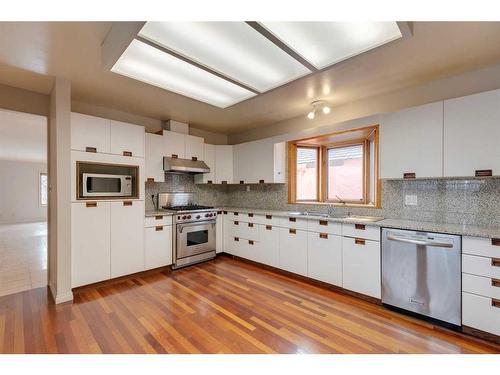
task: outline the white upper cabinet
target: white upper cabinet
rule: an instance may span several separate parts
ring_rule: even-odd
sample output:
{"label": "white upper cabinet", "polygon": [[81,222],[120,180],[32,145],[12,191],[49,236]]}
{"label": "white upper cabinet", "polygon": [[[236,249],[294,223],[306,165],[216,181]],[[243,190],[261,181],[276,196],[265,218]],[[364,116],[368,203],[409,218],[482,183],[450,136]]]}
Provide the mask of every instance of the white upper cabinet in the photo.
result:
{"label": "white upper cabinet", "polygon": [[406,109],[392,113],[381,115],[380,138],[381,178],[390,179],[398,179],[403,178],[405,173],[414,173],[416,178],[425,177],[443,177],[443,102],[439,102]]}
{"label": "white upper cabinet", "polygon": [[71,149],[81,151],[86,151],[102,153],[110,153],[110,120],[76,113],[71,113]]}
{"label": "white upper cabinet", "polygon": [[234,183],[284,183],[285,175],[286,156],[285,149],[286,142],[274,144],[270,139],[255,141],[239,144],[234,146]]}
{"label": "white upper cabinet", "polygon": [[215,174],[215,179],[216,183],[233,183],[233,146],[229,145],[215,145],[215,163],[216,167]]}
{"label": "white upper cabinet", "polygon": [[142,126],[111,120],[110,125],[111,153],[125,156],[144,157],[144,127]]}
{"label": "white upper cabinet", "polygon": [[173,155],[177,155],[178,158],[185,158],[185,139],[186,135],[181,133],[164,130],[163,132],[165,152],[165,156],[171,157]]}
{"label": "white upper cabinet", "polygon": [[210,173],[199,174],[195,175],[195,183],[215,183],[215,172],[216,168],[215,161],[215,146],[210,144],[204,144],[203,156],[201,159],[207,164],[210,169]]}
{"label": "white upper cabinet", "polygon": [[155,182],[164,182],[164,177],[165,175],[163,167],[163,158],[165,151],[165,146],[163,136],[157,134],[145,133],[145,166],[146,172],[145,177],[146,181],[148,180],[152,180]]}
{"label": "white upper cabinet", "polygon": [[185,158],[188,159],[197,158],[197,160],[204,160],[204,139],[201,137],[193,136],[189,135],[185,135]]}
{"label": "white upper cabinet", "polygon": [[493,175],[500,175],[500,150],[498,146],[500,138],[500,90],[494,90],[464,97],[444,101],[444,173],[445,177],[464,176],[474,176],[476,171],[491,170]]}

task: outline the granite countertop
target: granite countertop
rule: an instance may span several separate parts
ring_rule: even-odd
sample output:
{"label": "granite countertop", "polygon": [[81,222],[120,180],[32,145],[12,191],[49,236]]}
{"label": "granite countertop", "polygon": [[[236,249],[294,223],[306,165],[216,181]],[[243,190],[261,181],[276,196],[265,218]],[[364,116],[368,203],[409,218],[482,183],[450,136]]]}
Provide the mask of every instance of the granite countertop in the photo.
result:
{"label": "granite countertop", "polygon": [[282,217],[299,217],[309,219],[318,219],[344,223],[363,224],[373,226],[423,231],[452,234],[475,237],[494,238],[500,238],[500,227],[495,227],[479,226],[463,224],[453,224],[417,221],[402,219],[392,219],[388,218],[373,222],[368,222],[351,218],[348,219],[340,217],[327,217],[311,214],[305,215],[295,214],[289,211],[266,210],[251,208],[222,207],[218,210],[230,211],[249,212],[256,214],[264,214]]}
{"label": "granite countertop", "polygon": [[145,217],[162,216],[171,216],[176,212],[168,210],[164,210],[160,209],[161,210],[146,210],[145,213]]}

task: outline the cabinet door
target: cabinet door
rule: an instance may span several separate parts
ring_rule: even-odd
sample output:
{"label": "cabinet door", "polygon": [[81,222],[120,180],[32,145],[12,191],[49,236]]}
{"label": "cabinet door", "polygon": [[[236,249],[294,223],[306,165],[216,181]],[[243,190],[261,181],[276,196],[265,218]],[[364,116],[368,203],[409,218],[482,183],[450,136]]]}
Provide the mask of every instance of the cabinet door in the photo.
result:
{"label": "cabinet door", "polygon": [[216,253],[220,253],[224,252],[224,215],[221,213],[217,215],[216,220]]}
{"label": "cabinet door", "polygon": [[279,247],[279,260],[280,268],[300,275],[307,276],[307,231],[285,228],[280,228]]}
{"label": "cabinet door", "polygon": [[234,146],[233,150],[234,156],[233,174],[234,176],[233,181],[238,184],[241,180],[245,183],[260,183],[258,182],[272,183],[274,178],[273,175],[274,174],[273,143],[266,139],[257,141],[243,143]]}
{"label": "cabinet door", "polygon": [[286,142],[281,142],[274,144],[274,162],[273,181],[271,182],[278,183],[286,183]]}
{"label": "cabinet door", "polygon": [[155,134],[145,133],[145,158],[146,180],[151,179],[155,182],[164,182],[164,177],[165,175],[163,167],[163,159],[165,148],[163,136]]}
{"label": "cabinet door", "polygon": [[164,151],[165,155],[163,156],[168,156],[177,155],[178,158],[185,158],[185,139],[186,135],[185,134],[169,131],[163,130],[164,144]]}
{"label": "cabinet door", "polygon": [[308,232],[308,277],[331,284],[342,287],[342,238],[341,236],[323,233]]}
{"label": "cabinet door", "polygon": [[71,113],[71,147],[73,150],[84,151],[89,151],[89,150],[100,153],[110,153],[110,120],[76,113]]}
{"label": "cabinet door", "polygon": [[144,201],[119,201],[117,202],[111,202],[111,274],[112,278],[134,273],[144,270]]}
{"label": "cabinet door", "polygon": [[189,135],[185,135],[185,158],[188,159],[196,158],[199,160],[204,160],[204,139],[201,137],[193,136]]}
{"label": "cabinet door", "polygon": [[444,173],[445,177],[464,176],[474,176],[476,170],[492,170],[492,175],[500,175],[500,149],[498,145],[500,137],[500,90],[494,90],[464,97],[444,101]]}
{"label": "cabinet door", "polygon": [[172,226],[157,226],[153,227],[144,228],[145,254],[145,270],[166,266],[172,264]]}
{"label": "cabinet door", "polygon": [[195,183],[215,183],[215,146],[210,144],[204,144],[203,158],[202,160],[207,164],[210,169],[210,173],[199,174],[195,175]]}
{"label": "cabinet door", "polygon": [[72,267],[72,287],[76,287],[110,279],[111,275],[110,254],[110,202],[85,202],[83,203],[72,203],[72,219],[71,223],[72,231],[71,235]]}
{"label": "cabinet door", "polygon": [[229,254],[233,254],[232,250],[231,229],[232,222],[231,221],[230,215],[226,213],[227,214],[223,214],[223,244],[224,252]]}
{"label": "cabinet door", "polygon": [[270,266],[278,268],[280,265],[279,261],[280,253],[280,232],[278,227],[270,225],[258,225],[260,242],[258,255],[256,261]]}
{"label": "cabinet door", "polygon": [[233,183],[233,146],[227,145],[215,145],[215,164],[216,168],[215,173],[215,179],[217,184],[224,183]]}
{"label": "cabinet door", "polygon": [[415,173],[416,177],[442,177],[443,143],[443,102],[439,102],[415,107],[392,113],[382,115],[380,131],[381,177],[389,179],[401,179],[405,173]]}
{"label": "cabinet door", "polygon": [[377,298],[381,298],[381,274],[380,251],[380,242],[346,237],[342,238],[342,249],[343,269],[342,274],[343,284],[343,288],[356,292]]}
{"label": "cabinet door", "polygon": [[114,154],[126,156],[144,157],[144,127],[142,126],[116,121],[111,120],[110,125],[111,153]]}

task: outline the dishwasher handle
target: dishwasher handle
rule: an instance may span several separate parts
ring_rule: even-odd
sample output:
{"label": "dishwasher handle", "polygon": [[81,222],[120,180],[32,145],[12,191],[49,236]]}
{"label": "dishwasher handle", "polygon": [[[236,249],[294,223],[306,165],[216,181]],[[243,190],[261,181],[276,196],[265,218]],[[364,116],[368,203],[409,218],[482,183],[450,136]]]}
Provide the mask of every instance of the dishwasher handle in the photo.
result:
{"label": "dishwasher handle", "polygon": [[399,236],[392,234],[388,234],[387,237],[388,240],[412,244],[416,245],[427,246],[446,248],[453,248],[453,243],[444,242],[440,242],[431,240],[421,240],[413,238],[410,238]]}

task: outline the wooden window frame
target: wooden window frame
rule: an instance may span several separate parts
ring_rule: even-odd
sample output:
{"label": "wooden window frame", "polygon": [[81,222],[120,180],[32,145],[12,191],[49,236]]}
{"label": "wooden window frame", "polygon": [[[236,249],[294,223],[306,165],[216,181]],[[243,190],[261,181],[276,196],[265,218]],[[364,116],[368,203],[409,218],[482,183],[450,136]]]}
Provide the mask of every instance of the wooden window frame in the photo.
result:
{"label": "wooden window frame", "polygon": [[[288,143],[288,203],[293,204],[307,204],[332,205],[356,207],[363,207],[380,208],[380,193],[379,160],[379,124],[364,127],[326,134],[315,137],[290,141]],[[338,147],[363,144],[363,201],[358,201],[348,200],[328,199],[328,150]],[[317,200],[298,200],[296,187],[297,179],[297,148],[312,148],[317,149],[318,155]],[[356,131],[366,131],[368,135],[338,142],[326,142],[323,140],[333,137],[352,132],[354,135]],[[371,164],[373,161],[373,177],[371,174]],[[374,145],[373,154],[371,148],[371,141]],[[373,194],[371,194],[373,188]]]}
{"label": "wooden window frame", "polygon": [[[317,168],[316,175],[316,199],[310,200],[301,200],[297,199],[296,192],[295,188],[295,202],[302,203],[314,203],[319,201],[322,193],[321,188],[321,175],[320,177],[321,169],[321,165],[322,161],[321,158],[321,151],[319,147],[307,145],[303,145],[297,144],[295,148],[295,164],[294,169],[295,177],[297,170],[296,157],[297,153],[297,149],[301,148],[312,149],[316,149],[316,157],[317,163],[316,170]],[[296,177],[295,179],[296,182]]]}

